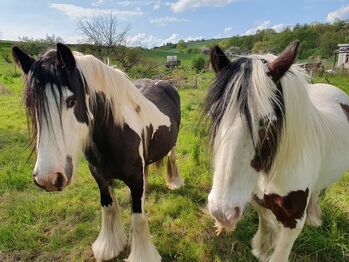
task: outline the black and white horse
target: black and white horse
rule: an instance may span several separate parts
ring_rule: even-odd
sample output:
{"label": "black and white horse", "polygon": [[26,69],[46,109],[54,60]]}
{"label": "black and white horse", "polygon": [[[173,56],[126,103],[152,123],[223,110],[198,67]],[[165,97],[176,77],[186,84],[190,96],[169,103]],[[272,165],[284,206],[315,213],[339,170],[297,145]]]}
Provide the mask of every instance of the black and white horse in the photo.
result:
{"label": "black and white horse", "polygon": [[127,261],[136,262],[143,261],[147,262],[160,261],[161,258],[152,241],[147,220],[144,211],[144,206],[147,166],[168,156],[168,171],[167,184],[172,189],[180,187],[183,183],[178,173],[175,156],[175,148],[180,122],[180,100],[177,90],[166,81],[153,82],[145,80],[136,82],[138,89],[123,72],[105,65],[93,56],[74,53],[65,45],[57,43],[57,50],[49,51],[36,61],[17,47],[12,48],[14,58],[25,74],[25,99],[27,111],[32,125],[34,143],[36,139],[37,160],[33,173],[35,183],[47,191],[55,191],[62,190],[68,185],[79,162],[79,156],[83,152],[89,163],[89,168],[99,187],[102,210],[102,224],[100,233],[92,247],[96,260],[108,260],[119,255],[127,241],[121,220],[118,203],[113,193],[113,179],[123,180],[130,189],[132,198],[132,219],[131,252]]}
{"label": "black and white horse", "polygon": [[333,86],[325,84],[309,84],[306,74],[297,66],[293,64],[297,54],[299,42],[295,41],[278,57],[271,55],[241,57],[233,61],[229,60],[218,46],[211,50],[211,64],[216,73],[216,79],[209,91],[205,103],[205,111],[211,118],[214,152],[214,171],[213,186],[208,198],[208,205],[211,215],[215,218],[218,233],[224,228],[232,231],[241,218],[248,203],[252,202],[259,215],[259,228],[252,241],[253,253],[260,261],[287,262],[294,242],[300,233],[305,223],[315,226],[321,226],[321,214],[318,198],[319,191],[325,188],[338,179],[349,166],[349,97],[341,90]]}

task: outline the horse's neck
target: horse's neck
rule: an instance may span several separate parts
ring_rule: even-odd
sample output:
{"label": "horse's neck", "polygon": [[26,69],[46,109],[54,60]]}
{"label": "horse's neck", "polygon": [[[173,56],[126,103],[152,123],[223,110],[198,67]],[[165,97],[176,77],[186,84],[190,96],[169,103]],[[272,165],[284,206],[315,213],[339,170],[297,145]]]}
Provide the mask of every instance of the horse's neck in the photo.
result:
{"label": "horse's neck", "polygon": [[75,56],[77,62],[87,83],[92,98],[101,92],[105,96],[106,102],[111,109],[116,124],[121,126],[125,123],[131,125],[137,125],[137,130],[144,127],[144,125],[154,122],[162,122],[167,123],[166,119],[164,119],[164,116],[154,104],[144,97],[142,93],[138,90],[122,71],[109,67],[96,58],[90,55],[86,55],[82,56]]}

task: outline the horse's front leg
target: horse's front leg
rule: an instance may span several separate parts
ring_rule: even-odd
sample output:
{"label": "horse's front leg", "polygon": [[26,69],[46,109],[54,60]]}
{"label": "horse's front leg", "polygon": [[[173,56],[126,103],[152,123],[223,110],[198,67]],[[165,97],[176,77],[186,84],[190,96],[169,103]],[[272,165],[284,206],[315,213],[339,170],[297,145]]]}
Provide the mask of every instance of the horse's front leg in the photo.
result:
{"label": "horse's front leg", "polygon": [[131,262],[157,262],[161,261],[161,257],[156,249],[154,245],[151,237],[147,218],[144,212],[145,184],[145,175],[143,171],[137,175],[125,181],[127,185],[131,190],[132,204],[131,244],[131,253],[126,261]]}
{"label": "horse's front leg", "polygon": [[90,169],[92,174],[96,181],[99,187],[102,211],[102,222],[100,232],[95,242],[93,243],[92,248],[94,256],[98,261],[109,260],[115,257],[117,257],[124,248],[127,242],[127,239],[121,219],[120,211],[117,199],[115,197],[111,183],[106,182],[96,168],[90,165]]}
{"label": "horse's front leg", "polygon": [[305,222],[305,215],[303,218],[297,221],[297,224],[295,228],[289,228],[282,226],[280,226],[275,243],[274,251],[270,257],[268,262],[288,262],[289,256],[294,243],[297,238],[302,230]]}
{"label": "horse's front leg", "polygon": [[252,240],[252,252],[255,257],[260,261],[267,261],[274,246],[275,242],[276,235],[280,227],[271,211],[261,207],[252,201],[253,206],[257,210],[259,218],[259,226],[257,231]]}

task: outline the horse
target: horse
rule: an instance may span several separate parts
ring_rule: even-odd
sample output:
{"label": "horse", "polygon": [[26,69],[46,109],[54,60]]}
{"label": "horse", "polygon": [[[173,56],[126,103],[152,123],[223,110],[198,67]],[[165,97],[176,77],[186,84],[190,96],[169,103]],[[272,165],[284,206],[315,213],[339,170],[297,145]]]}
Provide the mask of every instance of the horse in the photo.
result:
{"label": "horse", "polygon": [[209,124],[213,150],[213,166],[214,172],[213,185],[208,197],[208,210],[214,219],[218,235],[222,230],[233,231],[250,202],[259,215],[259,227],[252,240],[252,253],[260,261],[287,262],[292,248],[305,223],[314,226],[321,226],[321,210],[319,204],[319,193],[339,178],[349,166],[349,97],[338,88],[327,84],[309,84],[309,77],[300,67],[294,64],[299,47],[299,41],[294,41],[278,56],[270,55],[253,55],[243,56],[231,61],[220,47],[216,46],[211,49],[210,58],[211,64],[216,76],[203,103],[204,116],[209,120]]}
{"label": "horse", "polygon": [[144,209],[147,166],[168,156],[168,172],[167,183],[169,188],[175,189],[184,185],[176,164],[176,145],[180,122],[180,97],[175,87],[165,81],[151,81],[141,80],[137,82],[138,89],[122,71],[108,66],[93,56],[71,51],[66,45],[58,43],[55,50],[50,50],[36,60],[17,47],[13,47],[12,52],[14,59],[24,73],[25,81],[24,99],[32,135],[32,141],[36,148],[37,160],[32,174],[35,184],[47,191],[60,191],[68,186],[79,162],[79,157],[83,153],[88,162],[90,171],[99,188],[102,213],[101,231],[92,246],[93,253],[97,261],[108,260],[118,256],[126,245],[127,239],[121,219],[119,206],[113,191],[113,179],[122,180],[130,189],[132,202],[131,241],[131,251],[127,261],[132,262],[140,262],[161,261],[161,257],[153,243]]}

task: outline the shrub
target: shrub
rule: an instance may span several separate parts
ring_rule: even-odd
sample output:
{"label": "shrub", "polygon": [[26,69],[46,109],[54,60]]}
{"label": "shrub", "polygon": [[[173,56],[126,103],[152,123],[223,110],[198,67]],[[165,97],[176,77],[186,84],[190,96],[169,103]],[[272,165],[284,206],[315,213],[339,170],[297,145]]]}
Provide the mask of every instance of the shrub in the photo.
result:
{"label": "shrub", "polygon": [[192,67],[196,72],[197,73],[198,73],[204,69],[207,63],[206,59],[202,56],[200,55],[201,56],[197,56],[193,58],[192,63]]}

